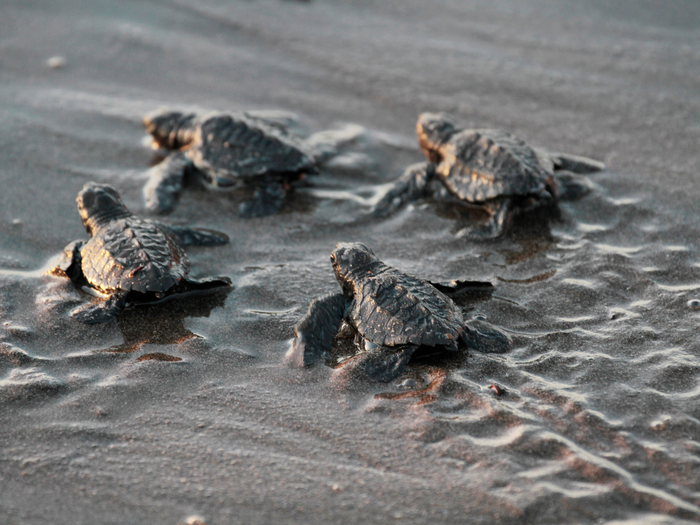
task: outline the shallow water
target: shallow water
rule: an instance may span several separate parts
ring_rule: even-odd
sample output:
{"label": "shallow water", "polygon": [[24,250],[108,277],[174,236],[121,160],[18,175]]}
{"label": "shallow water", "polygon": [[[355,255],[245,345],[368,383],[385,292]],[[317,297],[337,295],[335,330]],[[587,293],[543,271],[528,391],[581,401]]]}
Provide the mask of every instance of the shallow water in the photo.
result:
{"label": "shallow water", "polygon": [[[5,1],[0,18],[0,473],[0,520],[4,523],[179,523],[196,514],[209,523],[677,523],[700,520],[700,309],[700,225],[697,146],[700,141],[700,13],[695,2],[658,3],[545,0],[482,2],[342,1],[122,1]],[[297,113],[301,134],[356,123],[368,130],[333,167],[296,193],[279,216],[242,221],[233,214],[244,195],[188,188],[169,221],[223,230],[233,239],[226,247],[188,249],[194,276],[227,275],[235,282],[232,291],[190,296],[125,312],[118,321],[97,327],[72,322],[67,312],[90,298],[67,282],[43,274],[68,241],[86,237],[75,208],[76,192],[90,179],[115,185],[132,211],[143,212],[140,190],[154,155],[143,143],[142,114],[164,105],[204,109],[278,109]],[[430,280],[473,279],[494,282],[494,294],[461,302],[467,317],[481,315],[509,331],[516,344],[506,355],[425,356],[392,384],[371,383],[325,366],[300,371],[285,364],[294,324],[314,297],[338,289],[327,257],[337,241],[365,241],[386,263]],[[484,218],[480,211],[424,201],[380,221],[366,216],[373,185],[386,183],[421,157],[413,133],[416,116],[423,110],[448,110],[468,125],[506,128],[542,147],[601,159],[609,169],[591,176],[594,190],[581,200],[527,214],[502,240],[478,244],[455,238],[455,232]],[[45,64],[51,56],[65,56],[65,67],[53,69]],[[509,391],[496,397],[488,386],[495,382]]]}

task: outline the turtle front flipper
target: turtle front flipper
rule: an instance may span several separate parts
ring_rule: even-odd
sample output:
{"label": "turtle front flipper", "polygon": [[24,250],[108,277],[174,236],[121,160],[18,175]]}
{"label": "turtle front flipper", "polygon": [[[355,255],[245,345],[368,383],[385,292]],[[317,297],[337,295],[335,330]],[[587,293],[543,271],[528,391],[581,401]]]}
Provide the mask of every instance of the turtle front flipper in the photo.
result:
{"label": "turtle front flipper", "polygon": [[405,346],[398,349],[387,347],[380,347],[358,357],[358,367],[363,365],[368,377],[374,381],[383,382],[390,382],[401,374],[406,367],[417,347],[415,346]]}
{"label": "turtle front flipper", "polygon": [[560,153],[553,153],[549,152],[548,154],[554,164],[554,170],[567,170],[579,174],[584,174],[597,172],[605,169],[605,164],[599,161],[585,157]]}
{"label": "turtle front flipper", "polygon": [[78,280],[82,273],[81,264],[81,254],[80,250],[84,243],[84,241],[77,240],[71,242],[64,248],[57,265],[47,272],[50,274],[57,276],[70,278],[73,281]]}
{"label": "turtle front flipper", "polygon": [[465,330],[461,338],[468,348],[487,353],[504,353],[510,350],[513,344],[511,338],[506,334],[486,321],[475,319],[465,323]]}
{"label": "turtle front flipper", "polygon": [[84,305],[73,310],[71,313],[72,318],[87,324],[97,324],[107,322],[113,320],[118,314],[122,312],[126,305],[128,292],[123,291],[114,294],[105,301],[101,303]]}
{"label": "turtle front flipper", "polygon": [[504,198],[497,201],[492,204],[488,204],[487,208],[492,214],[491,218],[483,224],[475,228],[465,229],[457,233],[458,237],[466,237],[473,240],[494,240],[501,236],[506,232],[512,217],[515,208],[512,199],[508,198]]}
{"label": "turtle front flipper", "polygon": [[454,281],[441,283],[428,281],[429,284],[436,288],[436,289],[449,297],[453,297],[468,291],[472,291],[480,293],[490,293],[494,289],[493,284],[489,282],[473,281],[462,281],[456,280]]}
{"label": "turtle front flipper", "polygon": [[223,245],[229,242],[229,237],[224,233],[213,230],[201,228],[194,228],[183,226],[168,225],[160,223],[156,223],[161,229],[169,234],[174,238],[178,245],[182,247],[189,246],[216,246]]}
{"label": "turtle front flipper", "polygon": [[374,216],[379,217],[388,215],[396,211],[409,202],[429,196],[429,183],[434,178],[435,172],[435,165],[428,162],[424,162],[409,166],[383,197],[375,205],[372,212]]}
{"label": "turtle front flipper", "polygon": [[281,181],[265,181],[256,187],[252,199],[242,203],[239,208],[239,213],[241,217],[247,218],[262,217],[272,215],[278,212],[282,207],[287,194],[287,185]]}
{"label": "turtle front flipper", "polygon": [[307,314],[294,326],[295,336],[290,357],[290,361],[295,367],[310,366],[318,362],[322,357],[324,353],[330,351],[335,337],[343,320],[348,304],[348,300],[343,294],[330,294],[311,301]]}
{"label": "turtle front flipper", "polygon": [[185,174],[191,163],[181,152],[170,154],[164,161],[150,169],[150,179],[143,188],[143,193],[146,204],[146,208],[150,211],[157,213],[166,213],[172,210],[177,202],[178,198],[183,186]]}

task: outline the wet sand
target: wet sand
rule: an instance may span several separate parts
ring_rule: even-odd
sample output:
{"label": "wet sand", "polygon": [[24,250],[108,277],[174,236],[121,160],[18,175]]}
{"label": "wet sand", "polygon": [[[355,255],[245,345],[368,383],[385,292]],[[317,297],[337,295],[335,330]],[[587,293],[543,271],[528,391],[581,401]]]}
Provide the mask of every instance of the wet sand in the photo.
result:
{"label": "wet sand", "polygon": [[[679,523],[700,521],[700,313],[688,304],[700,296],[700,156],[700,8],[695,2],[621,2],[545,0],[481,2],[348,1],[100,1],[4,1],[0,23],[0,522],[16,524],[181,523],[198,514],[208,523]],[[84,237],[74,198],[87,180],[114,184],[134,212],[143,213],[141,189],[154,155],[144,141],[142,114],[163,106],[193,109],[263,109],[295,112],[302,134],[355,122],[369,130],[353,148],[363,154],[360,171],[351,156],[297,191],[278,216],[241,221],[234,212],[245,195],[188,188],[168,222],[218,229],[233,239],[225,247],[188,249],[194,276],[229,275],[234,289],[129,310],[117,321],[96,327],[77,324],[68,312],[90,298],[66,281],[43,274],[68,241]],[[300,371],[285,364],[294,324],[315,296],[339,290],[327,256],[337,241],[364,241],[387,263],[427,280],[486,279],[497,285],[492,296],[461,302],[467,318],[479,315],[508,330],[516,343],[510,354],[418,359],[392,384],[371,383],[325,366]],[[583,199],[526,215],[503,239],[483,244],[455,238],[455,232],[484,218],[478,211],[423,201],[381,221],[368,218],[362,198],[422,157],[413,134],[417,114],[426,110],[451,112],[468,126],[504,128],[539,146],[603,160],[609,169],[591,176],[593,191]],[[509,391],[499,398],[487,387],[495,381]],[[49,68],[47,59],[65,56],[65,67]]]}

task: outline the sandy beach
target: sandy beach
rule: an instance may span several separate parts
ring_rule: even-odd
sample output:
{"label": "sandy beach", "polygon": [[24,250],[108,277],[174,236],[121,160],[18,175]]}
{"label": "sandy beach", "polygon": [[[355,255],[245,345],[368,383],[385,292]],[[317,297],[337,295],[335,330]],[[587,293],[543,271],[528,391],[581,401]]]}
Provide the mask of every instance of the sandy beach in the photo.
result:
{"label": "sandy beach", "polygon": [[[0,524],[182,524],[197,515],[208,525],[281,523],[288,524],[680,524],[700,521],[700,310],[693,306],[700,295],[700,4],[692,1],[512,0],[344,0],[141,0],[4,0],[0,14]],[[221,275],[232,278],[232,288],[127,310],[115,321],[92,327],[70,319],[69,311],[91,298],[67,280],[45,274],[70,240],[87,238],[76,209],[75,196],[88,180],[114,185],[131,211],[147,217],[141,192],[150,166],[162,159],[149,147],[141,117],[162,106],[190,110],[264,110],[291,121],[300,136],[350,126],[363,131],[334,166],[296,188],[278,215],[245,220],[236,213],[247,191],[209,191],[191,184],[165,222],[216,229],[232,238],[227,246],[187,248],[194,277]],[[431,356],[414,360],[403,375],[390,383],[371,382],[325,365],[299,370],[287,362],[295,324],[315,297],[340,290],[328,257],[336,242],[366,242],[385,263],[434,282],[465,279],[493,282],[494,292],[459,302],[466,318],[483,316],[513,337],[513,350],[500,356],[467,351],[458,357]],[[520,215],[512,230],[496,241],[474,242],[454,234],[485,218],[478,208],[419,201],[382,220],[368,214],[373,189],[398,177],[407,165],[423,160],[415,135],[416,118],[423,111],[446,111],[468,127],[505,129],[538,146],[601,160],[608,168],[590,176],[592,191],[582,199]],[[509,394],[496,397],[490,384],[504,385]]]}

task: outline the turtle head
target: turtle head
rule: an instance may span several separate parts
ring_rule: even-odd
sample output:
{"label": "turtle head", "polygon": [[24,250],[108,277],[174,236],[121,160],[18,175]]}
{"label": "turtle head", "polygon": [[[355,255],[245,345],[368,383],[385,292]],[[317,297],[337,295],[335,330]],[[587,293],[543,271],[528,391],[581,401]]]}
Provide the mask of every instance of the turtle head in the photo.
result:
{"label": "turtle head", "polygon": [[194,128],[193,123],[196,115],[163,109],[147,114],[143,119],[143,123],[148,133],[152,135],[153,139],[153,147],[156,149],[167,149],[176,150],[186,146],[192,142]]}
{"label": "turtle head", "polygon": [[456,131],[455,124],[451,117],[443,113],[422,113],[419,117],[416,125],[416,129],[421,149],[427,158],[432,162],[436,163],[441,161],[440,147],[449,140]]}
{"label": "turtle head", "polygon": [[88,233],[92,236],[95,230],[100,227],[113,220],[130,216],[131,214],[124,204],[118,192],[112,187],[108,185],[91,182],[87,182],[76,198],[79,213],[82,221]]}
{"label": "turtle head", "polygon": [[339,282],[345,291],[347,291],[349,278],[350,274],[358,269],[363,268],[371,264],[379,261],[370,248],[361,243],[338,243],[330,256],[331,261],[334,271]]}

